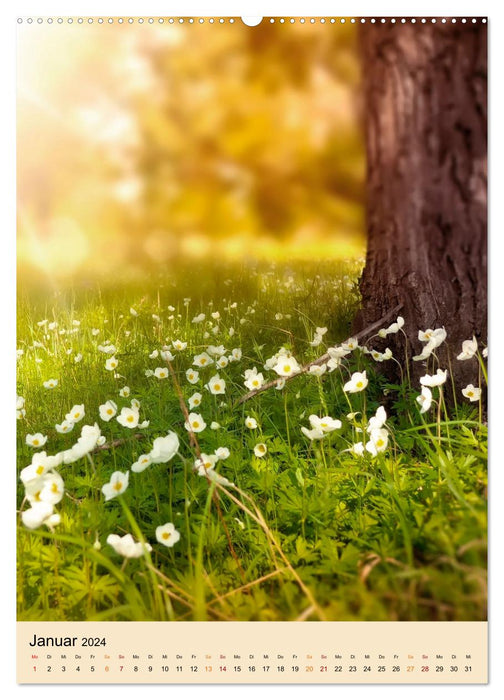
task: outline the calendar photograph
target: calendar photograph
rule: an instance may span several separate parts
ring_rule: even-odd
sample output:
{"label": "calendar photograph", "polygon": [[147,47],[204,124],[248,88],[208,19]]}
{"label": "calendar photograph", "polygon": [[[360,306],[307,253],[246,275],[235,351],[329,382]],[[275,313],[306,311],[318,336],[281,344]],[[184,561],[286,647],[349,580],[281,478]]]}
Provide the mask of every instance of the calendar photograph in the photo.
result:
{"label": "calendar photograph", "polygon": [[[30,659],[21,683],[49,682],[45,660],[91,657],[97,683],[116,670],[109,634],[120,640],[142,628],[145,640],[176,624],[177,635],[217,635],[231,623],[244,635],[270,629],[323,640],[333,624],[386,623],[402,634],[409,624],[428,623],[442,635],[461,629],[459,661],[427,661],[403,662],[392,655],[356,663],[359,680],[366,668],[375,683],[397,669],[397,682],[483,682],[486,660],[482,648],[487,618],[487,26],[486,18],[176,17],[61,17],[19,18],[17,26],[17,594],[18,654]],[[196,661],[144,661],[158,682],[199,682],[286,682],[325,683],[351,682],[352,661],[325,646],[312,665],[286,658],[266,677],[254,663]],[[473,680],[470,655],[481,652],[481,674]]]}

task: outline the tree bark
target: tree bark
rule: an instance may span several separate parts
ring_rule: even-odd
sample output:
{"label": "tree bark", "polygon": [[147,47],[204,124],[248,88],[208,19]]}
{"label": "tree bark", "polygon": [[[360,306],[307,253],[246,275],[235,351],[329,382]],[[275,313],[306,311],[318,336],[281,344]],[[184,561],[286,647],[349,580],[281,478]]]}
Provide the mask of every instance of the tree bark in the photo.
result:
{"label": "tree bark", "polygon": [[[487,107],[486,103],[487,61],[486,25],[479,20],[476,24],[441,24],[439,20],[436,24],[366,24],[361,27],[367,152],[367,214],[368,246],[366,264],[361,281],[362,309],[355,320],[354,331],[366,326],[401,302],[412,355],[422,351],[417,331],[444,326],[448,335],[446,344],[436,352],[444,368],[450,361],[459,394],[460,382],[477,384],[478,375],[473,362],[457,362],[455,357],[461,350],[461,342],[474,336],[485,344],[487,339]],[[381,343],[400,353],[398,336],[389,336]],[[425,363],[413,363],[418,372],[425,372]]]}

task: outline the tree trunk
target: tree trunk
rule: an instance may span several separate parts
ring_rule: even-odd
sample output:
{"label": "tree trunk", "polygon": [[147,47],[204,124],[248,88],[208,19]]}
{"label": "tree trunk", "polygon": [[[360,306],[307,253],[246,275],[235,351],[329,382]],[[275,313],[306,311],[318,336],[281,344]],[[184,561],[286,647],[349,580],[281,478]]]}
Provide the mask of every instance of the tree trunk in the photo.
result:
{"label": "tree trunk", "polygon": [[[366,264],[361,282],[363,308],[354,322],[356,331],[370,324],[400,302],[412,355],[422,351],[417,331],[445,326],[448,335],[446,343],[435,351],[444,369],[449,361],[457,386],[457,395],[468,382],[477,383],[478,370],[473,363],[456,361],[462,341],[474,335],[485,344],[487,340],[487,283],[486,96],[487,70],[486,25],[479,20],[476,24],[441,24],[439,20],[436,24],[366,24],[361,27],[367,150],[367,212],[368,246]],[[400,359],[405,349],[399,349],[399,336],[388,336],[381,346],[388,345]],[[425,363],[417,361],[415,374],[425,371]]]}

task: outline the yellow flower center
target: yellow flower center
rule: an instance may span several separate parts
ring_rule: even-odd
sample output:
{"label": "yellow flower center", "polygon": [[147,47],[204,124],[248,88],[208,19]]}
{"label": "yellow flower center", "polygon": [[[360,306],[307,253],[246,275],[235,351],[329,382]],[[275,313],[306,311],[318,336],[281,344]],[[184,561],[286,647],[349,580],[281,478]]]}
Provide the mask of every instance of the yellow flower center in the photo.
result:
{"label": "yellow flower center", "polygon": [[80,415],[80,412],[76,412],[73,417],[76,419],[78,419]]}
{"label": "yellow flower center", "polygon": [[472,391],[468,391],[467,394],[470,398],[471,397],[474,395],[474,392]]}
{"label": "yellow flower center", "polygon": [[115,482],[113,486],[114,490],[119,491],[121,490],[123,485],[122,482],[118,481],[119,482]]}
{"label": "yellow flower center", "polygon": [[192,427],[194,428],[198,428],[199,426],[199,422],[197,421],[193,421],[192,423]]}
{"label": "yellow flower center", "polygon": [[134,421],[134,417],[133,415],[129,415],[127,418],[128,423],[129,422],[133,422]]}
{"label": "yellow flower center", "polygon": [[256,380],[255,380],[251,383],[253,383],[253,386],[258,386],[259,382]]}
{"label": "yellow flower center", "polygon": [[171,537],[171,533],[167,532],[163,532],[162,534],[162,538],[165,540],[167,540]]}
{"label": "yellow flower center", "polygon": [[59,493],[59,490],[57,485],[56,482],[53,482],[51,486],[51,492],[55,494]]}
{"label": "yellow flower center", "polygon": [[220,384],[214,384],[214,387],[215,391],[220,391],[221,388]]}
{"label": "yellow flower center", "polygon": [[39,475],[43,474],[44,470],[44,469],[43,465],[41,465],[36,469],[36,473]]}
{"label": "yellow flower center", "polygon": [[328,424],[326,423],[322,423],[320,424],[322,428],[324,428],[328,427]]}
{"label": "yellow flower center", "polygon": [[360,381],[356,383],[356,387],[358,388],[362,388],[363,387],[363,383],[364,382]]}
{"label": "yellow flower center", "polygon": [[376,442],[376,446],[378,447],[382,447],[384,445],[384,441],[381,439],[380,439]]}
{"label": "yellow flower center", "polygon": [[290,372],[291,368],[290,365],[284,365],[283,370],[285,372]]}
{"label": "yellow flower center", "polygon": [[35,446],[39,445],[39,441],[38,439],[34,439],[33,441],[33,445]]}
{"label": "yellow flower center", "polygon": [[206,359],[205,358],[201,358],[200,363],[202,365],[204,365],[206,363]]}
{"label": "yellow flower center", "polygon": [[110,407],[109,410],[108,408],[106,412],[107,414],[108,415],[112,415],[113,413],[113,411]]}

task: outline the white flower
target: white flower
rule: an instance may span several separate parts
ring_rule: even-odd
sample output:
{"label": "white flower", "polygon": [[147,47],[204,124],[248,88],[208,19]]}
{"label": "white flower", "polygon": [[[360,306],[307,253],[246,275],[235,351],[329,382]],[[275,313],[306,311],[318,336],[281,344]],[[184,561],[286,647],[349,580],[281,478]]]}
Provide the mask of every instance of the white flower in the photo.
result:
{"label": "white flower", "polygon": [[132,316],[137,317],[138,315],[138,313],[132,306],[129,311]]}
{"label": "white flower", "polygon": [[196,391],[188,400],[189,408],[192,409],[200,405],[201,403],[202,397],[201,393],[197,392]]}
{"label": "white flower", "polygon": [[79,422],[85,416],[84,404],[79,405],[74,405],[71,410],[67,413],[65,417],[66,421],[69,421],[75,423]]}
{"label": "white flower", "polygon": [[191,432],[198,433],[202,431],[206,428],[206,424],[203,418],[200,414],[196,413],[189,413],[189,420],[184,423],[186,430]]}
{"label": "white flower", "polygon": [[53,456],[47,455],[45,451],[33,455],[31,464],[23,469],[20,474],[20,479],[25,486],[31,481],[38,479],[48,472],[57,467],[61,464],[62,460],[61,454]]}
{"label": "white flower", "polygon": [[245,420],[245,426],[250,429],[257,429],[258,425],[256,419],[252,417],[248,416]]}
{"label": "white flower", "polygon": [[352,374],[350,381],[345,384],[343,388],[344,392],[352,393],[356,393],[361,391],[366,388],[368,384],[368,380],[366,375],[366,371],[362,372],[356,372]]}
{"label": "white flower", "polygon": [[40,433],[32,434],[27,434],[25,441],[27,445],[36,448],[42,447],[47,441],[47,436],[45,436]]}
{"label": "white flower", "polygon": [[342,347],[343,349],[348,351],[352,351],[358,348],[359,344],[357,338],[352,337],[343,343],[342,342]]}
{"label": "white flower", "polygon": [[325,433],[319,428],[314,428],[311,430],[303,426],[301,429],[302,433],[311,440],[320,439],[322,439],[325,435]]}
{"label": "white flower", "polygon": [[74,362],[77,363],[81,362],[82,358],[83,357],[81,353],[79,353],[74,356]]}
{"label": "white flower", "polygon": [[230,358],[229,356],[230,361],[238,361],[240,360],[242,356],[242,352],[241,348],[234,348],[231,352]]}
{"label": "white flower", "polygon": [[429,410],[431,406],[432,400],[432,394],[431,390],[427,387],[423,385],[422,390],[420,395],[416,397],[416,401],[420,404],[421,408],[420,409],[420,413],[422,414]]}
{"label": "white flower", "polygon": [[221,428],[220,424],[218,422],[214,421],[213,420],[210,426],[211,430],[217,430]]}
{"label": "white flower", "polygon": [[463,341],[462,346],[462,351],[457,357],[458,360],[466,360],[470,359],[477,353],[478,344],[476,339],[474,335],[472,340],[467,340]]}
{"label": "white flower", "polygon": [[482,356],[485,358],[489,357],[488,356],[488,347],[485,347],[482,351]]}
{"label": "white flower", "polygon": [[140,473],[144,471],[152,462],[150,455],[144,455],[139,456],[137,460],[131,467],[131,471],[135,473]]}
{"label": "white flower", "polygon": [[161,359],[162,359],[166,362],[171,362],[175,359],[173,355],[168,348],[163,348],[160,354]]}
{"label": "white flower", "polygon": [[100,329],[94,328],[91,330],[92,336],[96,336],[100,333]]}
{"label": "white flower", "polygon": [[128,533],[122,537],[116,534],[110,534],[107,538],[107,542],[117,553],[126,558],[138,558],[142,556],[147,552],[151,552],[152,548],[149,543],[135,542],[131,534]]}
{"label": "white flower", "polygon": [[130,396],[130,388],[129,386],[125,386],[120,389],[119,394],[121,397],[126,398]]}
{"label": "white flower", "polygon": [[116,369],[118,365],[118,360],[117,360],[114,355],[113,357],[107,359],[105,364],[105,368],[109,371],[112,371]]}
{"label": "white flower", "polygon": [[461,390],[464,397],[468,398],[471,402],[475,402],[480,400],[481,396],[481,389],[473,386],[472,384],[468,384],[465,388]]}
{"label": "white flower", "polygon": [[74,425],[75,424],[71,421],[66,419],[60,424],[56,424],[55,427],[56,431],[61,434],[65,434],[69,432],[73,429]]}
{"label": "white flower", "polygon": [[207,353],[213,356],[220,357],[224,355],[226,351],[225,347],[222,344],[218,346],[210,345],[207,348]]}
{"label": "white flower", "polygon": [[230,455],[230,450],[226,447],[220,447],[216,449],[214,454],[216,455],[219,460],[223,460],[227,459]]}
{"label": "white flower", "polygon": [[396,334],[404,325],[404,317],[399,316],[396,322],[391,324],[387,329],[381,329],[378,333],[378,337],[384,338],[390,334]]}
{"label": "white flower", "polygon": [[143,423],[139,423],[138,428],[140,429],[144,429],[148,427],[150,423],[150,421],[149,420],[145,420],[141,422]]}
{"label": "white flower", "polygon": [[372,456],[376,456],[378,453],[383,452],[386,448],[388,444],[388,433],[384,428],[379,428],[371,431],[370,436],[370,441],[366,443],[366,449]]}
{"label": "white flower", "polygon": [[174,524],[170,522],[160,526],[156,527],[156,538],[158,542],[170,548],[180,540],[180,534],[175,528]]}
{"label": "white flower", "polygon": [[21,516],[23,524],[30,529],[38,529],[44,522],[48,520],[53,513],[53,504],[43,501],[35,502],[32,507],[22,512]]}
{"label": "white flower", "polygon": [[47,389],[51,389],[55,388],[58,384],[58,379],[50,379],[48,380],[43,382],[43,386]]}
{"label": "white flower", "polygon": [[223,355],[216,360],[216,365],[220,368],[224,368],[228,366],[229,361],[227,357]]}
{"label": "white flower", "polygon": [[163,368],[159,367],[154,370],[154,376],[159,379],[163,379],[167,378],[169,373],[168,372],[167,368]]}
{"label": "white flower", "polygon": [[254,446],[254,455],[259,458],[263,457],[266,455],[267,451],[267,447],[265,443],[259,443]]}
{"label": "white flower", "polygon": [[192,319],[192,323],[196,324],[200,323],[204,321],[206,317],[204,313],[200,313],[200,314],[196,316]]}
{"label": "white flower", "polygon": [[70,449],[56,455],[64,464],[69,464],[73,463],[86,455],[95,448],[100,437],[100,428],[96,423],[93,425],[84,425],[81,430],[81,435],[76,442]]}
{"label": "white flower", "polygon": [[234,484],[224,477],[219,474],[213,469],[208,469],[203,476],[205,476],[212,481],[214,481],[219,484],[225,486],[234,486]]}
{"label": "white flower", "polygon": [[275,390],[282,390],[284,387],[286,382],[285,378],[282,378],[276,382],[275,386]]}
{"label": "white flower", "polygon": [[186,377],[189,383],[193,384],[197,383],[199,379],[199,375],[198,371],[190,369],[189,368],[186,372]]}
{"label": "white flower", "polygon": [[445,383],[447,378],[447,370],[438,369],[435,375],[426,375],[420,378],[420,382],[422,386],[432,387],[439,386]]}
{"label": "white flower", "polygon": [[315,333],[313,340],[309,343],[311,347],[316,347],[320,345],[323,339],[322,335],[316,334]]}
{"label": "white flower", "polygon": [[40,487],[36,496],[37,502],[40,501],[54,505],[60,502],[64,495],[64,482],[61,476],[56,472],[52,471],[47,473],[42,477]]}
{"label": "white flower", "polygon": [[383,354],[375,350],[371,351],[371,355],[375,361],[379,362],[383,362],[384,361],[392,358],[392,351],[387,347]]}
{"label": "white flower", "polygon": [[117,421],[123,426],[132,429],[138,427],[139,418],[139,414],[138,410],[127,407],[123,407],[120,414],[117,418]]}
{"label": "white flower", "polygon": [[333,372],[341,363],[341,359],[334,358],[330,358],[327,363],[327,369],[329,373]]}
{"label": "white flower", "polygon": [[412,357],[413,361],[422,361],[428,359],[431,355],[433,351],[436,347],[435,340],[431,340],[425,344],[423,348],[421,353]]}
{"label": "white flower", "polygon": [[147,378],[154,376],[154,372],[150,369],[146,369],[144,373]]}
{"label": "white flower", "polygon": [[200,476],[202,475],[204,476],[208,470],[213,469],[218,460],[217,454],[210,455],[204,454],[206,453],[201,453],[200,457],[195,461],[194,466]]}
{"label": "white flower", "polygon": [[327,370],[327,366],[326,364],[323,364],[319,365],[311,365],[309,368],[308,372],[310,375],[319,377],[323,375]]}
{"label": "white flower", "polygon": [[384,407],[380,406],[377,410],[374,416],[369,419],[368,424],[366,429],[368,433],[374,430],[382,428],[386,421],[387,417]]}
{"label": "white flower", "polygon": [[96,444],[97,446],[101,446],[105,444],[106,443],[106,439],[105,436],[102,435],[97,439]]}
{"label": "white flower", "polygon": [[359,457],[363,456],[365,450],[364,445],[361,441],[357,443],[353,444],[351,448],[349,450],[354,456],[358,456]]}
{"label": "white flower", "polygon": [[109,344],[99,345],[98,344],[97,349],[102,352],[106,354],[112,354],[116,352],[116,348],[113,344],[107,343]]}
{"label": "white flower", "polygon": [[284,355],[280,355],[277,359],[276,363],[272,368],[279,376],[283,377],[287,377],[299,371],[300,368],[298,363],[293,356],[289,357]]}
{"label": "white flower", "polygon": [[318,430],[322,431],[324,433],[328,433],[340,428],[341,428],[342,424],[340,420],[334,419],[329,416],[325,416],[321,418],[313,414],[309,416],[309,421],[312,428]]}
{"label": "white flower", "polygon": [[224,380],[219,377],[219,375],[214,375],[209,381],[206,387],[213,395],[225,394],[226,384]]}
{"label": "white flower", "polygon": [[129,478],[129,471],[124,473],[120,471],[115,471],[111,476],[110,481],[102,487],[102,491],[107,501],[125,492],[128,486]]}
{"label": "white flower", "polygon": [[159,355],[159,351],[156,349],[149,354],[149,358],[152,359],[156,359]]}
{"label": "white flower", "polygon": [[338,347],[330,347],[327,351],[330,357],[335,360],[340,360],[351,352],[350,349],[349,349],[342,346]]}
{"label": "white flower", "polygon": [[193,364],[194,365],[200,367],[208,366],[209,365],[213,364],[213,359],[209,356],[207,352],[204,352],[200,354],[195,356],[194,355]]}
{"label": "white flower", "polygon": [[422,342],[429,342],[433,341],[435,343],[435,347],[439,346],[446,338],[446,332],[444,328],[439,328],[434,330],[428,329],[425,331],[418,331],[418,339]]}
{"label": "white flower", "polygon": [[108,422],[116,415],[117,411],[117,406],[115,402],[108,400],[103,404],[99,406],[99,413],[100,417],[103,421]]}
{"label": "white flower", "polygon": [[179,340],[175,340],[172,344],[173,349],[177,350],[175,351],[181,351],[187,348],[187,342],[184,342]]}
{"label": "white flower", "polygon": [[166,436],[156,438],[153,443],[153,447],[149,455],[152,462],[154,464],[166,463],[172,459],[179,450],[179,440],[177,434],[170,430]]}

